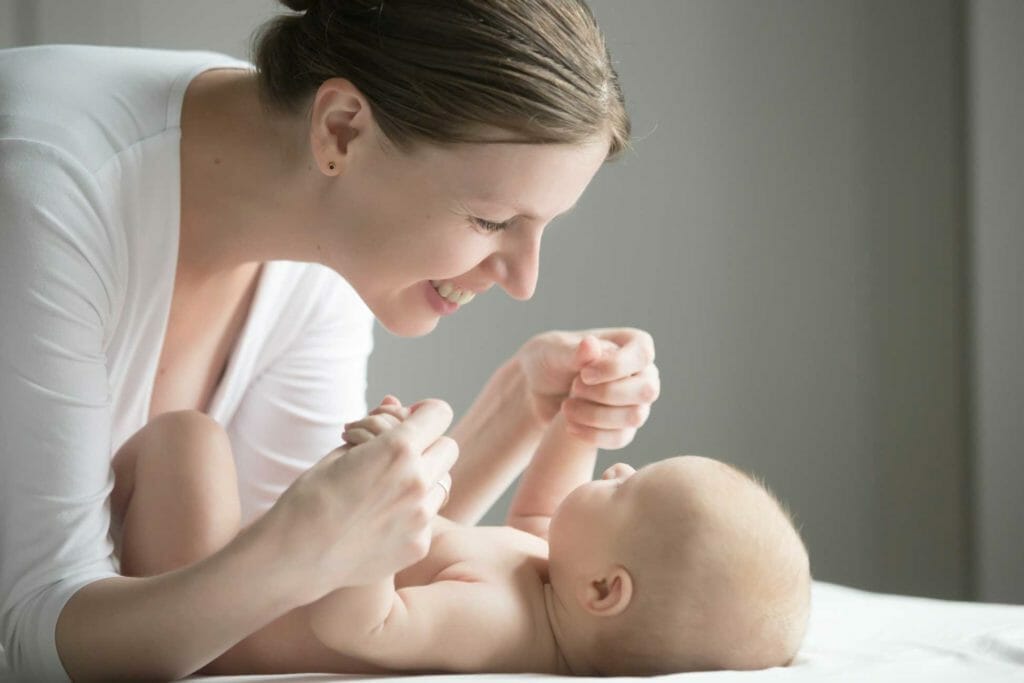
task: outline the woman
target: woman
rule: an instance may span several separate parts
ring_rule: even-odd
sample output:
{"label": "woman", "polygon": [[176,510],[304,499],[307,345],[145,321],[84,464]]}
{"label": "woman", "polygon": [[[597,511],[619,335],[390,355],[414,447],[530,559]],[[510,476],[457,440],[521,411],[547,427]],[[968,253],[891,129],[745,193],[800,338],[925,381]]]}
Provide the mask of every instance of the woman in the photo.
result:
{"label": "woman", "polygon": [[[451,410],[440,400],[426,400],[394,438],[369,442],[339,458],[341,424],[365,414],[365,373],[373,317],[396,335],[419,336],[495,283],[518,300],[534,294],[541,234],[548,221],[571,208],[602,164],[625,148],[630,126],[600,33],[584,5],[563,0],[290,1],[296,14],[279,17],[262,30],[256,49],[257,74],[224,55],[70,46],[27,48],[0,53],[0,201],[0,393],[0,620],[6,657],[17,674],[43,679],[177,678],[216,660],[219,670],[323,670],[332,660],[307,644],[293,610],[341,586],[362,584],[422,558],[434,513],[474,523],[525,464],[546,426],[561,409],[574,432],[607,449],[627,445],[659,392],[652,339],[637,329],[592,330],[616,351],[597,358],[580,347],[583,331],[536,335],[498,369],[448,438]],[[175,503],[115,480],[112,471],[147,448],[173,452],[197,430],[231,441],[242,499],[243,533],[200,562],[181,557],[179,570],[143,578],[119,576],[112,551],[126,506]],[[202,512],[179,500],[165,517],[172,526]]]}

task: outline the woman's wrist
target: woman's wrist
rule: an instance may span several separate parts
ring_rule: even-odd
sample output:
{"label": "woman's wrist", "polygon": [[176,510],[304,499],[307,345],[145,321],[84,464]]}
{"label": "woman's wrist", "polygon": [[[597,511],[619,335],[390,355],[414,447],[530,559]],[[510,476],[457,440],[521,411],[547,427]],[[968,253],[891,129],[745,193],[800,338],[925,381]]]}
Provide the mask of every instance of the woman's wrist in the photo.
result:
{"label": "woman's wrist", "polygon": [[285,612],[313,601],[320,596],[309,596],[299,591],[309,583],[301,574],[302,568],[292,561],[292,551],[287,545],[287,529],[278,529],[282,524],[271,515],[265,514],[240,532],[219,554],[225,564],[247,566],[259,572],[264,595],[276,611]]}
{"label": "woman's wrist", "polygon": [[489,384],[496,384],[505,388],[506,400],[506,409],[517,415],[519,423],[526,429],[539,434],[543,432],[551,422],[551,419],[546,419],[540,414],[530,393],[529,385],[517,352],[500,366],[491,379]]}
{"label": "woman's wrist", "polygon": [[523,440],[531,443],[530,456],[537,443],[552,422],[554,416],[546,419],[538,409],[522,366],[517,355],[514,355],[499,367],[488,383],[485,392],[493,387],[499,396],[500,412],[508,429],[522,436]]}
{"label": "woman's wrist", "polygon": [[[312,570],[313,561],[299,554],[307,548],[296,548],[296,519],[275,506],[242,530],[218,555],[224,555],[224,561],[232,565],[239,564],[259,573],[261,586],[267,600],[281,613],[312,603],[336,589],[350,585],[351,581],[344,568],[326,573]],[[354,555],[365,550],[353,548],[350,553]]]}
{"label": "woman's wrist", "polygon": [[452,481],[451,497],[441,512],[445,517],[464,524],[475,524],[528,463],[547,425],[535,412],[528,391],[528,384],[517,357],[513,356],[502,364],[489,379],[482,391],[465,415],[451,431],[450,435],[460,446],[460,458],[451,471]]}

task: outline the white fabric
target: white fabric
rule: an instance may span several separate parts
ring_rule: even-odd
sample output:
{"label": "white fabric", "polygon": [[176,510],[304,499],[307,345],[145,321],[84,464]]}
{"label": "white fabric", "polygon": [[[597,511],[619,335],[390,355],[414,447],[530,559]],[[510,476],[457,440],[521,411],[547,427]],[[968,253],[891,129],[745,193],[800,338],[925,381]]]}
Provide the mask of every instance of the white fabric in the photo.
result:
{"label": "white fabric", "polygon": [[[179,155],[181,99],[192,77],[213,67],[252,68],[247,63],[219,54],[78,46],[44,46],[0,51],[0,501],[0,633],[9,665],[22,679],[67,680],[54,647],[55,622],[66,601],[84,584],[115,575],[109,538],[110,459],[123,442],[145,424],[172,296],[179,235]],[[228,430],[235,453],[245,522],[266,509],[299,473],[340,443],[341,424],[365,415],[366,362],[372,346],[372,315],[345,280],[323,266],[289,262],[265,263],[250,313],[208,412]]]}

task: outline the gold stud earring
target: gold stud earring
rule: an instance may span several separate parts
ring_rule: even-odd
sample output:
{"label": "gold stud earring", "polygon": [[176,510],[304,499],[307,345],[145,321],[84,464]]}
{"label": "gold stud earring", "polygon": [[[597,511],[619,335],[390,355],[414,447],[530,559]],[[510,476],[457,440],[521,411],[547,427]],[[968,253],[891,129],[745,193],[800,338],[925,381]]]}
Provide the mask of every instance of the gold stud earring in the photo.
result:
{"label": "gold stud earring", "polygon": [[329,170],[333,171],[336,169],[336,165],[334,161],[329,161],[328,166]]}

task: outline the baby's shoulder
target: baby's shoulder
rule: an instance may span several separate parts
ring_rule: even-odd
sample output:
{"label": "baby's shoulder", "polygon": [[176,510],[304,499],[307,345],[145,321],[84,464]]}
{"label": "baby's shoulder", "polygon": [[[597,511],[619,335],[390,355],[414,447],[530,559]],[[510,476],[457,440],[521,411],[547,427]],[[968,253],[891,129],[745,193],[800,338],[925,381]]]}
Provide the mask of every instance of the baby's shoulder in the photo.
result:
{"label": "baby's shoulder", "polygon": [[530,558],[547,560],[548,546],[545,540],[533,535],[511,527],[503,526],[478,526],[474,527],[458,525],[448,528],[434,538],[434,543],[470,558],[487,561],[507,562]]}
{"label": "baby's shoulder", "polygon": [[515,586],[517,590],[540,589],[540,583],[547,580],[547,543],[542,539],[518,530],[506,527],[470,527],[439,518],[435,524],[430,548],[426,557],[396,574],[395,581],[398,588],[421,585],[442,581],[460,581]]}
{"label": "baby's shoulder", "polygon": [[516,585],[521,589],[540,585],[547,578],[547,543],[543,539],[510,527],[470,527],[461,525],[448,528],[434,537],[430,553],[445,565],[445,569],[434,580],[465,580]]}
{"label": "baby's shoulder", "polygon": [[476,632],[474,644],[481,658],[481,670],[497,671],[548,671],[556,660],[554,640],[547,615],[544,586],[547,580],[547,543],[542,539],[510,527],[460,527],[447,530],[434,538],[437,552],[445,557],[445,568],[436,575],[432,582],[455,581],[475,584],[476,606],[486,617],[487,628]]}

